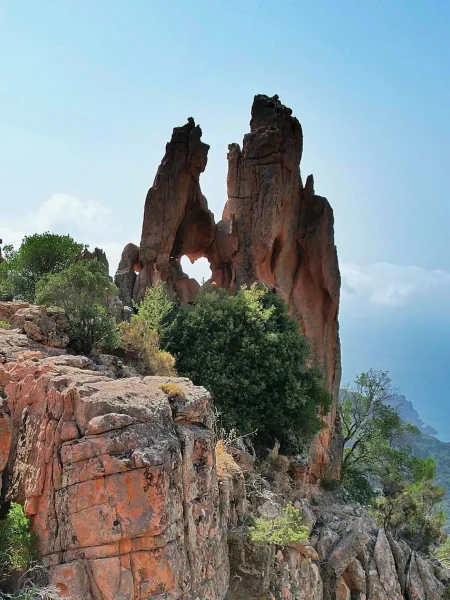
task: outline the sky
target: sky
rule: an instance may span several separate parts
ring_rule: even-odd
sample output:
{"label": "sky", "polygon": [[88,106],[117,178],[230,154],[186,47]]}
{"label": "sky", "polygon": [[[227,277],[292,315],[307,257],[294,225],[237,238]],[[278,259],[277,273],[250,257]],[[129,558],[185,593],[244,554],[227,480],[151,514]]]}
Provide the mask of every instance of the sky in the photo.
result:
{"label": "sky", "polygon": [[[277,94],[302,122],[304,137],[302,176],[314,173],[316,193],[327,197],[334,209],[336,238],[343,282],[340,316],[344,382],[350,382],[357,373],[372,367],[388,370],[396,387],[412,401],[424,420],[437,429],[442,440],[450,440],[450,255],[449,248],[450,202],[450,3],[446,0],[224,0],[0,0],[0,239],[17,245],[25,234],[47,231],[72,234],[77,240],[104,248],[114,271],[125,243],[139,243],[144,201],[174,126],[183,125],[190,115],[202,126],[203,140],[212,146],[200,186],[218,220],[226,199],[227,144],[240,141],[249,128],[250,108],[255,93]],[[196,263],[190,272],[208,278],[207,265]]]}

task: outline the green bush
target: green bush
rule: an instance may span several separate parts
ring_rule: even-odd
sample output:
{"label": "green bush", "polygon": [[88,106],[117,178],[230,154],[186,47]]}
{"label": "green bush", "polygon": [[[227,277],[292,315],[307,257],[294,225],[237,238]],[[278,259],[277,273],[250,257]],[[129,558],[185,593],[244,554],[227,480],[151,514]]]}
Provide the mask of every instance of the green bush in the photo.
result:
{"label": "green bush", "polygon": [[170,316],[175,310],[175,306],[165,292],[164,285],[160,283],[147,289],[144,299],[137,308],[137,313],[131,316],[130,322],[120,323],[121,346],[135,358],[139,370],[145,374],[152,375],[175,375],[174,359],[170,354],[159,347],[159,335],[163,330]]}
{"label": "green bush", "polygon": [[0,329],[4,329],[7,330],[11,329],[11,325],[6,321],[4,321],[0,320]]}
{"label": "green bush", "polygon": [[166,325],[161,333],[161,345],[175,357],[177,373],[192,379],[195,384],[205,386],[212,394],[214,402],[220,412],[224,427],[228,429],[236,428],[244,434],[257,431],[256,441],[263,447],[273,446],[274,438],[280,439],[283,452],[296,452],[324,426],[318,412],[327,413],[331,398],[321,385],[321,375],[317,369],[309,367],[310,355],[307,340],[300,334],[297,322],[290,316],[286,305],[280,297],[263,287],[253,285],[249,288],[243,288],[233,295],[205,285],[192,306],[181,307],[172,322]]}
{"label": "green bush", "polygon": [[0,561],[3,572],[10,573],[26,570],[36,557],[36,540],[35,535],[31,532],[29,519],[25,516],[22,506],[13,502],[5,519],[0,522]]}
{"label": "green bush", "polygon": [[36,284],[46,273],[58,273],[69,266],[84,246],[75,242],[69,235],[58,235],[47,232],[43,234],[36,234],[24,237],[21,245],[17,252],[10,244],[4,247],[4,260],[0,265],[0,296],[10,297],[21,294],[28,302],[33,302],[35,298]]}
{"label": "green bush", "polygon": [[445,567],[450,568],[450,537],[447,537],[443,543],[435,550],[434,555],[439,561],[443,563]]}
{"label": "green bush", "polygon": [[109,349],[115,349],[120,343],[119,332],[114,318],[110,311],[118,292],[117,287],[110,280],[105,265],[95,260],[88,260],[75,263],[57,274],[48,274],[41,278],[36,287],[36,302],[46,306],[55,306],[64,309],[69,321],[69,334],[72,347],[86,354],[90,353],[93,347]]}
{"label": "green bush", "polygon": [[249,527],[250,538],[252,542],[260,544],[274,544],[282,546],[286,546],[304,543],[308,542],[308,528],[303,524],[300,511],[289,503],[284,510],[284,515],[271,519],[267,517],[260,517],[256,519],[254,525]]}

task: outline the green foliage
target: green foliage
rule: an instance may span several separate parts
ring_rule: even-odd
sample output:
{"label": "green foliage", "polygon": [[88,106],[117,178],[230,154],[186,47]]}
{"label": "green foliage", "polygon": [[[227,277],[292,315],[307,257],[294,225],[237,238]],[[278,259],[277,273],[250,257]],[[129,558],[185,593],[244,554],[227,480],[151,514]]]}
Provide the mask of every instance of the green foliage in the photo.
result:
{"label": "green foliage", "polygon": [[303,524],[300,511],[289,503],[284,510],[284,515],[273,518],[261,517],[255,519],[255,523],[249,527],[250,538],[252,542],[259,544],[274,544],[282,546],[286,546],[304,543],[308,541],[308,528]]}
{"label": "green foliage", "polygon": [[340,412],[343,435],[343,457],[341,475],[342,484],[353,498],[365,504],[372,502],[380,489],[387,493],[405,480],[412,480],[415,464],[410,453],[410,449],[406,437],[418,429],[404,424],[396,411],[385,403],[392,397],[391,381],[386,372],[371,370],[356,377],[354,390],[343,390],[341,397]]}
{"label": "green foliage", "polygon": [[165,384],[162,384],[158,387],[170,398],[175,398],[177,397],[183,399],[186,397],[185,392],[182,386],[178,384],[174,383],[169,383]]}
{"label": "green foliage", "polygon": [[4,321],[0,320],[0,329],[4,329],[7,330],[11,329],[11,325],[6,321]]}
{"label": "green foliage", "polygon": [[450,569],[450,537],[446,537],[445,541],[435,550],[434,555],[438,560],[444,564],[444,566]]}
{"label": "green foliage", "polygon": [[154,375],[175,375],[174,358],[167,352],[159,348],[159,332],[163,332],[169,320],[175,311],[175,303],[167,296],[163,283],[159,283],[147,289],[144,299],[137,308],[137,314],[132,315],[130,322],[120,324],[121,340],[121,346],[135,357],[139,370],[145,374]]}
{"label": "green foliage", "polygon": [[413,549],[428,553],[431,547],[441,542],[444,538],[443,529],[445,522],[445,515],[441,509],[441,502],[446,490],[437,486],[434,481],[435,471],[435,462],[431,458],[426,460],[417,459],[413,483],[403,482],[395,492],[383,495],[378,501],[376,507],[376,517],[379,524],[389,531],[396,537],[405,540]]}
{"label": "green foliage", "polygon": [[174,320],[165,327],[161,336],[162,346],[175,356],[177,372],[192,379],[196,384],[205,386],[212,394],[215,403],[221,413],[223,424],[227,429],[237,428],[242,434],[257,431],[257,442],[273,445],[274,438],[279,438],[284,451],[296,452],[306,440],[318,432],[323,427],[318,412],[327,413],[330,403],[329,394],[322,388],[320,372],[307,366],[310,356],[307,340],[299,333],[298,324],[289,316],[286,304],[278,296],[255,284],[230,296],[226,291],[205,286],[195,300],[193,305],[181,307]]}
{"label": "green foliage", "polygon": [[35,296],[36,284],[43,275],[50,273],[57,273],[68,267],[84,246],[75,242],[69,235],[60,235],[47,233],[41,234],[36,234],[24,237],[21,246],[16,252],[10,244],[4,247],[4,260],[0,265],[0,296],[7,296],[22,295],[27,300],[33,303]]}
{"label": "green foliage", "polygon": [[30,522],[24,513],[21,505],[13,503],[5,519],[0,522],[0,547],[1,567],[3,572],[10,573],[26,570],[36,557],[36,539],[30,528]]}
{"label": "green foliage", "polygon": [[120,339],[118,329],[110,310],[118,292],[117,288],[110,280],[104,265],[96,260],[88,260],[75,263],[57,274],[47,274],[38,282],[36,290],[36,302],[48,306],[56,306],[64,309],[69,321],[69,333],[72,347],[87,354],[95,347],[113,349],[119,345]]}
{"label": "green foliage", "polygon": [[[421,432],[419,435],[413,435],[408,437],[408,441],[411,446],[411,449],[414,456],[425,458],[432,457],[436,462],[436,483],[445,489],[447,493],[442,502],[442,509],[447,515],[450,515],[450,459],[449,444],[438,439],[430,435]],[[448,522],[445,529],[448,533],[450,529]]]}

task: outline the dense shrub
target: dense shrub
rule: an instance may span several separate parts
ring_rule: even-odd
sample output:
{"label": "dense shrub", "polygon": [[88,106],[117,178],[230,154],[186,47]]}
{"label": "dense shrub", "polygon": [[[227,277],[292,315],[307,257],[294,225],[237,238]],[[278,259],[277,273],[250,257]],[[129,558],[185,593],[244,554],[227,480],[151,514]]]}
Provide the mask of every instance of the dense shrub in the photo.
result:
{"label": "dense shrub", "polygon": [[395,489],[403,481],[412,481],[416,464],[411,454],[408,437],[417,432],[416,428],[403,423],[397,411],[387,404],[393,394],[390,378],[386,372],[370,370],[355,377],[354,388],[341,391],[340,413],[343,436],[341,482],[351,497],[364,504],[372,502],[380,491],[389,494],[391,489]]}
{"label": "dense shrub", "polygon": [[72,347],[87,354],[95,347],[109,349],[113,349],[119,345],[119,335],[115,320],[110,310],[118,291],[115,285],[110,281],[105,265],[95,260],[89,260],[75,263],[57,274],[47,274],[38,282],[36,290],[36,302],[48,306],[56,306],[64,309],[69,321],[69,334]]}
{"label": "dense shrub", "polygon": [[434,552],[434,556],[444,564],[444,566],[450,569],[450,535],[445,540]]}
{"label": "dense shrub", "polygon": [[265,288],[255,285],[240,290],[234,295],[208,286],[204,287],[191,306],[181,307],[173,320],[162,329],[161,338],[162,346],[175,356],[177,372],[192,379],[195,384],[203,385],[212,393],[213,399],[221,414],[223,425],[228,429],[236,428],[244,435],[257,430],[257,441],[265,446],[272,445],[275,438],[279,439],[285,451],[296,452],[304,442],[318,432],[323,427],[318,413],[328,411],[330,401],[329,394],[321,387],[321,377],[318,370],[307,366],[310,356],[307,340],[299,333],[298,324],[289,316],[286,304],[275,294],[271,293]]}
{"label": "dense shrub", "polygon": [[441,508],[442,499],[445,493],[444,489],[437,486],[434,481],[436,472],[436,467],[433,458],[426,459],[414,458],[415,467],[413,471],[412,483],[406,480],[397,484],[396,488],[384,493],[378,500],[375,509],[375,516],[380,525],[396,537],[405,540],[413,549],[428,553],[431,547],[441,543],[444,538],[443,529],[445,522],[445,515]]}
{"label": "dense shrub", "polygon": [[284,546],[306,543],[308,540],[308,528],[302,522],[301,512],[291,504],[287,504],[284,510],[284,514],[274,518],[262,517],[256,518],[254,524],[249,527],[250,538],[252,542],[263,544],[269,543]]}
{"label": "dense shrub", "polygon": [[69,266],[84,246],[75,242],[69,235],[60,235],[47,233],[41,234],[36,234],[24,237],[21,246],[17,251],[10,245],[4,248],[4,260],[0,265],[0,295],[8,297],[22,295],[26,300],[33,302],[35,298],[36,284],[42,276],[48,273],[58,273]]}
{"label": "dense shrub", "polygon": [[175,375],[174,358],[167,352],[159,348],[159,336],[168,321],[170,315],[174,314],[175,305],[169,298],[165,292],[163,283],[159,283],[153,287],[147,289],[146,294],[139,306],[136,314],[132,315],[130,322],[125,322],[120,325],[121,345],[127,352],[134,356],[139,370],[145,374],[152,375]]}
{"label": "dense shrub", "polygon": [[7,330],[11,329],[11,324],[6,321],[0,320],[0,329],[4,329]]}
{"label": "dense shrub", "polygon": [[36,539],[30,528],[30,522],[24,513],[21,505],[13,503],[5,518],[0,523],[0,562],[3,573],[11,573],[26,570],[36,557]]}

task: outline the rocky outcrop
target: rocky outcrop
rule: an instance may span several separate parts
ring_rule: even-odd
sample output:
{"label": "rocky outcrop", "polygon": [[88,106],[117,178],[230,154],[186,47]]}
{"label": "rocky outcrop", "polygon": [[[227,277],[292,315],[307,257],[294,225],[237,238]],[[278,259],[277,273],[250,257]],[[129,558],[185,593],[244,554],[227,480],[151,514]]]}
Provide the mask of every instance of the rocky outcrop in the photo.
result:
{"label": "rocky outcrop", "polygon": [[[216,456],[209,394],[186,379],[161,377],[128,377],[106,356],[96,365],[92,360],[34,342],[17,330],[0,330],[0,503],[21,502],[37,536],[39,553],[62,597],[83,600],[295,600],[442,600],[450,583],[450,573],[436,561],[426,560],[403,543],[385,534],[359,505],[348,503],[340,492],[326,492],[275,476],[271,485],[256,472],[250,455],[236,448],[222,458],[222,467]],[[247,532],[250,514],[277,516],[283,512],[276,499],[289,492],[310,531],[310,543],[281,547],[252,543]],[[310,487],[315,493],[313,500],[308,496]],[[171,394],[163,392],[169,382]]]}
{"label": "rocky outcrop", "polygon": [[105,266],[107,272],[109,272],[109,264],[105,253],[103,250],[96,247],[91,253],[87,247],[77,255],[75,259],[75,262],[90,260],[95,260],[101,263]]}
{"label": "rocky outcrop", "polygon": [[333,212],[327,200],[315,194],[313,179],[310,175],[303,188],[299,167],[303,148],[302,128],[290,109],[281,104],[277,96],[270,98],[259,94],[254,100],[249,134],[245,134],[242,149],[236,144],[229,145],[228,162],[228,198],[218,230],[218,242],[210,254],[212,273],[218,284],[232,290],[255,281],[264,283],[279,293],[287,303],[298,322],[302,331],[310,340],[314,362],[322,367],[326,386],[334,398],[332,409],[327,417],[327,427],[312,447],[311,472],[315,478],[337,474],[339,466],[332,458],[339,387],[341,373],[338,317],[340,278],[333,228]]}
{"label": "rocky outcrop", "polygon": [[135,286],[138,273],[141,271],[142,267],[139,261],[139,247],[129,242],[125,247],[122,253],[118,268],[115,275],[114,281],[119,290],[119,297],[125,307],[126,306],[131,307],[135,298],[137,298],[138,293],[138,289],[135,289]]}
{"label": "rocky outcrop", "polygon": [[125,248],[116,278],[124,304],[142,298],[146,288],[158,280],[166,281],[184,303],[191,301],[199,289],[198,283],[183,273],[179,259],[185,254],[192,260],[205,256],[210,262],[213,283],[232,292],[242,285],[257,282],[264,283],[283,297],[311,344],[313,361],[323,368],[325,385],[333,396],[333,406],[326,418],[327,426],[312,446],[310,475],[315,479],[338,475],[340,450],[337,405],[341,371],[338,325],[340,279],[333,229],[333,212],[327,200],[315,194],[313,177],[309,176],[303,186],[299,168],[303,147],[302,127],[290,109],[283,105],[277,97],[259,95],[254,98],[249,133],[244,136],[243,145],[230,144],[228,155],[228,199],[220,222],[216,225],[199,186],[199,177],[206,167],[208,146],[201,142],[201,130],[191,118],[183,127],[175,128],[154,182],[147,195],[139,255],[140,263],[137,269],[132,264],[136,259],[136,247],[130,244]]}
{"label": "rocky outcrop", "polygon": [[[226,544],[226,524],[219,511],[219,490],[214,461],[214,443],[209,393],[185,379],[171,379],[159,377],[112,379],[95,372],[93,363],[85,357],[64,355],[46,358],[37,351],[27,351],[0,365],[0,394],[3,399],[0,409],[0,467],[3,483],[2,500],[21,502],[38,538],[39,554],[50,570],[51,581],[59,588],[62,596],[78,600],[147,600],[208,598],[223,599],[228,585],[228,560]],[[169,399],[160,386],[168,382],[178,385],[179,395]],[[0,348],[11,333],[0,329]]]}
{"label": "rocky outcrop", "polygon": [[0,302],[0,320],[9,324],[12,329],[16,329],[24,333],[32,340],[54,348],[65,348],[69,343],[70,339],[68,333],[68,321],[63,310],[42,307],[29,304],[25,302]]}
{"label": "rocky outcrop", "polygon": [[226,600],[439,600],[445,598],[450,573],[441,566],[423,558],[402,542],[397,542],[385,534],[361,508],[345,503],[339,495],[321,492],[310,505],[301,504],[314,514],[311,535],[311,542],[314,552],[309,547],[295,546],[276,549],[269,545],[254,545],[236,528],[230,537],[230,586]]}
{"label": "rocky outcrop", "polygon": [[179,262],[182,256],[187,255],[192,261],[204,255],[214,238],[214,219],[212,213],[208,210],[206,198],[202,195],[199,183],[200,174],[205,170],[209,146],[201,141],[202,130],[195,124],[194,119],[189,118],[186,125],[174,129],[171,140],[166,147],[166,152],[146,199],[140,248],[140,260],[143,268],[139,274],[136,297],[138,301],[142,298],[146,288],[160,278],[171,285],[183,303],[189,302],[199,289],[198,283],[184,275]]}

